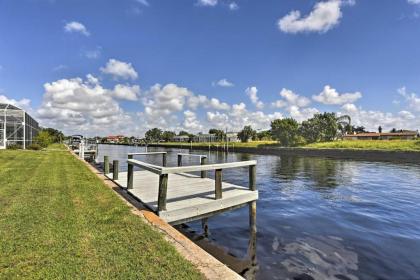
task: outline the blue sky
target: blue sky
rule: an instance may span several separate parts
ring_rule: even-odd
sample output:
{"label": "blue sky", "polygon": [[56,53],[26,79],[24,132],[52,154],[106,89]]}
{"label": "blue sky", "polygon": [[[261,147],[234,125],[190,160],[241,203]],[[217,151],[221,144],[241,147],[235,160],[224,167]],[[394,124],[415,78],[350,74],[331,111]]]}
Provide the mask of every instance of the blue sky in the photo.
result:
{"label": "blue sky", "polygon": [[118,1],[0,0],[0,102],[11,102],[26,108],[44,125],[59,128],[68,133],[81,132],[89,135],[126,133],[132,135],[141,135],[149,128],[156,126],[173,130],[206,131],[210,126],[237,130],[248,124],[260,129],[268,128],[272,119],[291,116],[301,121],[317,112],[330,111],[351,115],[355,124],[361,124],[374,131],[377,126],[418,129],[420,125],[420,44],[420,0],[326,0],[322,1],[296,0],[231,0],[124,0]]}

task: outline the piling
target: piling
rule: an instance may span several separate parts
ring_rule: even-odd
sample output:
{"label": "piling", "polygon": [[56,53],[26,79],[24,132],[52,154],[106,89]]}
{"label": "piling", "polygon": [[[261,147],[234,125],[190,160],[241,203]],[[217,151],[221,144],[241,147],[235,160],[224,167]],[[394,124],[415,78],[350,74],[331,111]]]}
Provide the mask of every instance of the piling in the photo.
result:
{"label": "piling", "polygon": [[113,180],[118,180],[119,168],[119,161],[117,160],[113,160]]}
{"label": "piling", "polygon": [[104,174],[108,174],[109,172],[109,158],[108,156],[104,156]]}

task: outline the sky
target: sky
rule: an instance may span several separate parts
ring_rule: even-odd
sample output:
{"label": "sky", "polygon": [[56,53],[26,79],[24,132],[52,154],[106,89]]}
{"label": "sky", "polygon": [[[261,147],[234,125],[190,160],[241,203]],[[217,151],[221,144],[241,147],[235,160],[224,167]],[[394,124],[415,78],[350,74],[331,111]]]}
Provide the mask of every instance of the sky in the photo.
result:
{"label": "sky", "polygon": [[385,131],[392,129],[420,129],[420,0],[126,0],[0,0],[0,103],[12,103],[30,112],[42,125],[59,129],[67,134],[80,133],[91,136],[123,134],[131,136],[142,136],[146,130],[156,127],[166,130],[186,130],[194,133],[207,132],[210,127],[238,131],[246,124],[258,130],[268,129],[272,120],[289,116],[302,121],[319,112],[335,112],[339,115],[349,114],[354,125],[362,125],[375,132],[380,124]]}

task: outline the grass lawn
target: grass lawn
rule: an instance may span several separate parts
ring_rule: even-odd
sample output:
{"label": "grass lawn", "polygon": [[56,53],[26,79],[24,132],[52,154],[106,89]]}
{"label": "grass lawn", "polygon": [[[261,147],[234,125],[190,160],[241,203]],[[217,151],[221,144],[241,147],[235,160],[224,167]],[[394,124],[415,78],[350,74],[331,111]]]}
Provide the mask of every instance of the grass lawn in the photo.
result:
{"label": "grass lawn", "polygon": [[[420,140],[356,140],[354,141],[337,141],[317,143],[305,145],[303,148],[308,148],[353,149],[378,150],[403,151],[420,151]],[[275,141],[252,141],[254,142],[243,143],[239,142],[229,143],[229,147],[237,147],[235,148],[244,147],[252,148],[275,147],[280,147],[279,143]],[[159,146],[181,146],[190,147],[191,143],[175,142],[160,142]],[[224,145],[224,143],[207,143],[192,143],[192,146],[195,147],[206,147],[210,146],[214,147],[218,145],[220,147]]]}
{"label": "grass lawn", "polygon": [[384,150],[407,151],[420,151],[420,140],[388,140],[390,141],[384,140],[355,140],[353,141],[338,141],[330,142],[318,143],[307,145],[304,147],[315,148],[335,148],[354,149],[377,150]]}
{"label": "grass lawn", "polygon": [[170,244],[164,240],[163,236],[136,216],[130,213],[130,209],[85,166],[68,152],[58,150],[63,147],[56,146],[46,151],[22,151],[0,150],[0,279],[169,279],[202,279],[203,277],[189,262],[182,258]]}

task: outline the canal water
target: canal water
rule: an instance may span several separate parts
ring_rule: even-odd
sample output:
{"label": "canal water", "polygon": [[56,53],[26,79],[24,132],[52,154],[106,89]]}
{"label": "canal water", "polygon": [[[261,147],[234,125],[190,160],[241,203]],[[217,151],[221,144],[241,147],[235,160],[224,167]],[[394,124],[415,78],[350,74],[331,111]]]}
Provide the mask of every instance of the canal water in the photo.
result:
{"label": "canal water", "polygon": [[[420,165],[330,159],[320,158],[290,157],[234,153],[191,151],[193,153],[209,155],[209,163],[249,160],[254,159],[258,161],[257,170],[257,185],[260,197],[257,203],[257,251],[258,269],[256,273],[256,279],[420,279]],[[209,218],[210,240],[224,247],[231,254],[240,258],[246,255],[248,243],[248,207]],[[144,147],[101,145],[99,149],[99,160],[105,154],[123,163],[126,159],[127,152],[144,151]],[[248,169],[230,169],[223,172],[224,181],[246,186],[248,182]],[[168,151],[168,166],[176,166],[176,153],[190,151],[179,149],[149,148],[149,151]],[[161,157],[148,156],[142,160],[157,164],[161,164]],[[198,221],[187,225],[199,234],[202,228]],[[185,158],[184,165],[197,163]],[[126,164],[122,163],[120,169],[126,171]]]}

